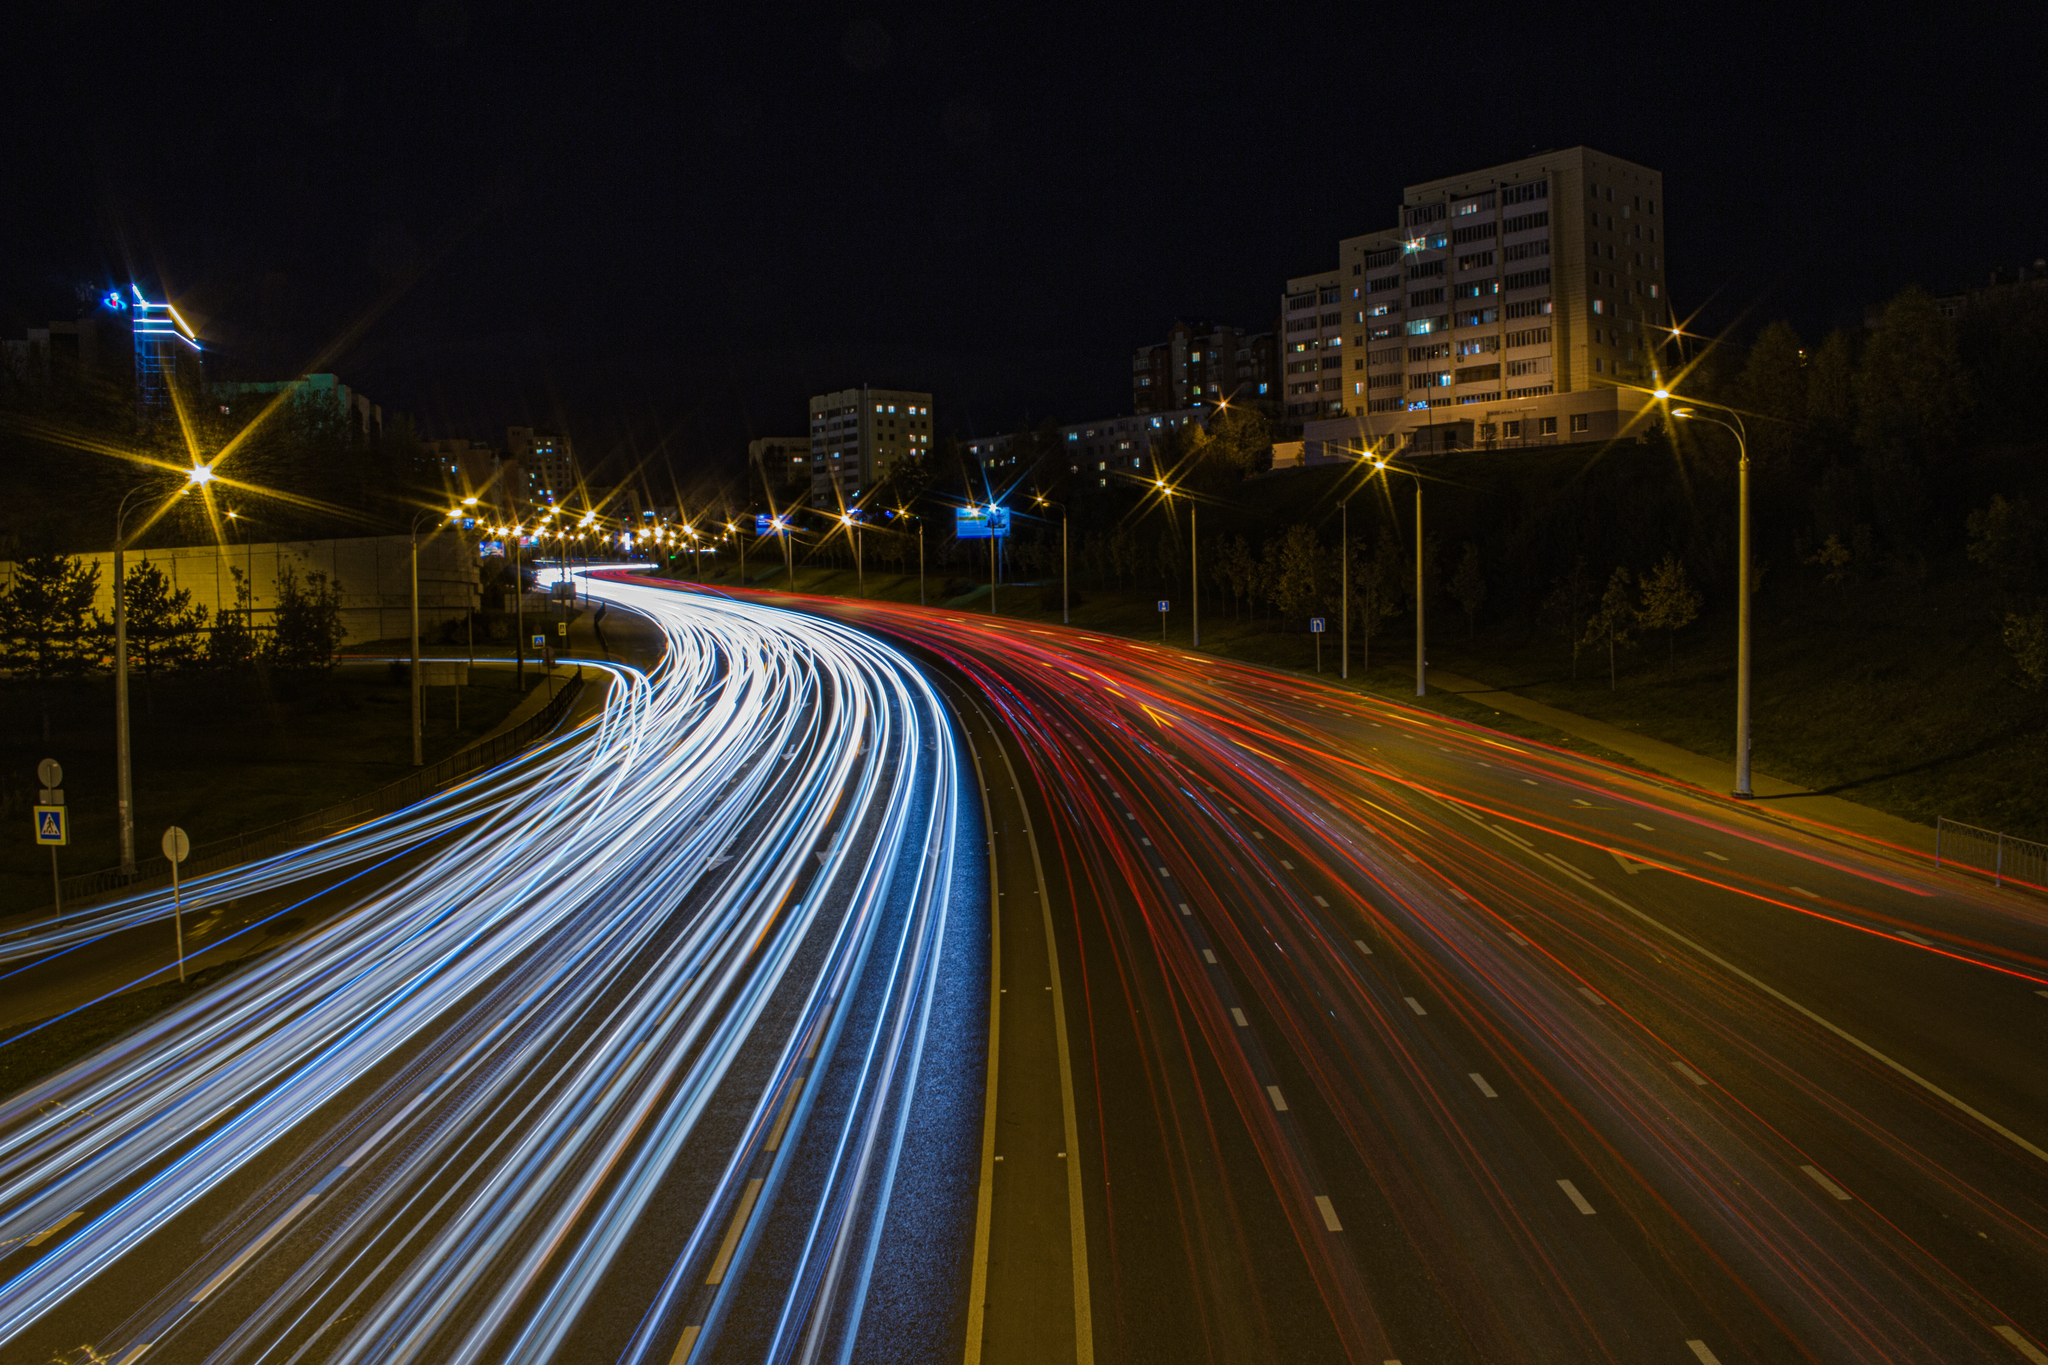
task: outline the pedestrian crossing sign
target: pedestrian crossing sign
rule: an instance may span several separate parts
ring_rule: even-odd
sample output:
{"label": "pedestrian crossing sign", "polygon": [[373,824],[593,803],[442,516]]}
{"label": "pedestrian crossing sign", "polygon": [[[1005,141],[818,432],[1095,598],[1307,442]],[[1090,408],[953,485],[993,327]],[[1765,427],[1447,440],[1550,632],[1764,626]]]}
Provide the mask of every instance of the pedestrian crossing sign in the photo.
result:
{"label": "pedestrian crossing sign", "polygon": [[68,845],[68,827],[66,819],[66,806],[36,806],[35,811],[36,843],[40,845],[63,846]]}

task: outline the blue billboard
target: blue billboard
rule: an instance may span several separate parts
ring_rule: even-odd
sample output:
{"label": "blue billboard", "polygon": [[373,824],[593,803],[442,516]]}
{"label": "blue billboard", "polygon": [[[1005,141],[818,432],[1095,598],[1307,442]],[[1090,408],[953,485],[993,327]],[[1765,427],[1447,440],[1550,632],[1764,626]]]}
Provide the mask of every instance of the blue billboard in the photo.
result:
{"label": "blue billboard", "polygon": [[976,538],[1006,538],[1010,532],[1010,514],[1008,508],[999,506],[961,508],[956,515],[956,536],[961,539]]}

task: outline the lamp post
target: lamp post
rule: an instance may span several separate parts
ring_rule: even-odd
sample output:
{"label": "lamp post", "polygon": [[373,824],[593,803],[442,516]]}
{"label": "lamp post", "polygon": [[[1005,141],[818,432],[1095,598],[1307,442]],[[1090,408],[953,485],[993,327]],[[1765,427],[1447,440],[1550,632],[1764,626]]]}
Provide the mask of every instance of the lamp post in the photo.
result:
{"label": "lamp post", "polygon": [[114,590],[116,743],[117,747],[117,810],[119,825],[120,872],[125,876],[134,876],[135,866],[125,595],[125,520],[132,498],[149,490],[146,486],[139,486],[127,492],[117,510],[115,542],[113,552]]}
{"label": "lamp post", "polygon": [[[1750,466],[1746,443],[1746,432],[1739,412],[1714,404],[1733,419],[1732,423],[1697,411],[1691,406],[1673,410],[1675,418],[1708,422],[1730,431],[1738,442],[1738,619],[1736,779],[1732,795],[1740,799],[1753,798],[1751,763],[1751,683],[1752,661]],[[1668,399],[1673,395],[1661,388],[1654,393],[1658,399]]]}
{"label": "lamp post", "polygon": [[513,560],[512,584],[515,598],[515,694],[523,695],[524,679],[523,577],[520,552],[524,528],[515,523],[511,529]]}
{"label": "lamp post", "polygon": [[[1415,520],[1416,524],[1415,577],[1415,615],[1416,621],[1415,658],[1416,696],[1426,696],[1424,539],[1423,524],[1423,490],[1419,472],[1409,471],[1415,479]],[[1384,475],[1390,468],[1390,462],[1385,457],[1374,461],[1376,469]]]}
{"label": "lamp post", "polygon": [[1339,563],[1340,589],[1340,679],[1348,680],[1348,499],[1340,502],[1340,550]]}
{"label": "lamp post", "polygon": [[862,560],[861,546],[857,508],[852,512],[842,512],[842,524],[846,529],[855,550],[857,577],[857,596],[864,599],[864,568]]}

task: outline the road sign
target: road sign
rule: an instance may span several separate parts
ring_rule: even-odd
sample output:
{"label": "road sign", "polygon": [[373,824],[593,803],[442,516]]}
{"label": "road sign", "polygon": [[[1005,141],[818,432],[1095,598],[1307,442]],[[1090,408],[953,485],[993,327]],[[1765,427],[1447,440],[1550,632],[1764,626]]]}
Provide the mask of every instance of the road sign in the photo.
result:
{"label": "road sign", "polygon": [[974,538],[1004,538],[1010,534],[1010,508],[999,506],[960,508],[956,513],[956,537],[963,539]]}
{"label": "road sign", "polygon": [[784,518],[767,514],[757,514],[755,518],[755,532],[756,536],[787,535],[789,528],[788,523]]}
{"label": "road sign", "polygon": [[187,834],[179,827],[173,826],[166,829],[161,841],[161,846],[165,857],[173,863],[181,863],[189,856],[190,844]]}
{"label": "road sign", "polygon": [[68,845],[68,824],[66,807],[53,805],[35,806],[36,844],[54,847]]}
{"label": "road sign", "polygon": [[545,644],[546,638],[544,634],[537,634],[533,636],[532,642],[535,649],[541,649]]}
{"label": "road sign", "polygon": [[43,788],[56,788],[61,786],[63,773],[60,764],[51,758],[40,761],[37,771]]}
{"label": "road sign", "polygon": [[1317,617],[1310,620],[1310,630],[1314,633],[1323,633],[1325,629],[1325,618]]}
{"label": "road sign", "polygon": [[1157,610],[1161,613],[1167,613],[1170,609],[1170,601],[1162,599],[1157,602]]}
{"label": "road sign", "polygon": [[556,631],[559,636],[566,637],[568,622],[558,622],[556,625]]}

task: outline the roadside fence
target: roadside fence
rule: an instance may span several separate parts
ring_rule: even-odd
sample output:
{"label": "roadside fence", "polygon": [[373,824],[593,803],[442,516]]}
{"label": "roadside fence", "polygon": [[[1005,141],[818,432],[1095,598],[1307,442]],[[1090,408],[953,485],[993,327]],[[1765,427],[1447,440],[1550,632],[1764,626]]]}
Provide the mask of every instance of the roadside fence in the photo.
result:
{"label": "roadside fence", "polygon": [[1992,876],[1995,885],[2015,884],[2036,891],[2048,891],[2048,845],[1986,830],[1938,817],[1935,850],[1935,866],[1949,865]]}

